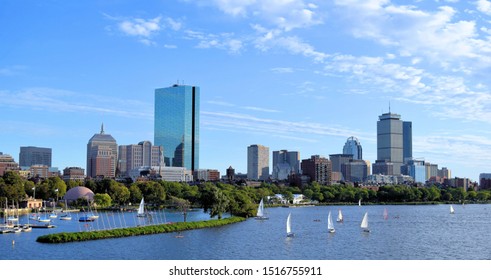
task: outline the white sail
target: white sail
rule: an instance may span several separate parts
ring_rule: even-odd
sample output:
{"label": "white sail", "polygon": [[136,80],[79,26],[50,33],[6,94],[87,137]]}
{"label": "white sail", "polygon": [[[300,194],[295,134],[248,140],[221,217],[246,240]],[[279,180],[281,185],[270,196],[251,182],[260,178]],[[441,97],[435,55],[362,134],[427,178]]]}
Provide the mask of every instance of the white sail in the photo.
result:
{"label": "white sail", "polygon": [[286,227],[287,236],[289,237],[292,237],[294,235],[291,230],[291,214],[290,212],[287,218]]}
{"label": "white sail", "polygon": [[454,209],[452,205],[450,205],[450,213],[453,214],[454,214]]}
{"label": "white sail", "polygon": [[256,217],[256,219],[262,220],[266,220],[269,218],[265,215],[264,208],[264,203],[262,198],[261,200],[258,207]]}
{"label": "white sail", "polygon": [[360,226],[363,230],[368,232],[369,231],[368,226],[368,213],[367,211],[364,215],[363,219]]}
{"label": "white sail", "polygon": [[359,199],[358,205],[361,206],[361,199]]}
{"label": "white sail", "polygon": [[263,217],[264,215],[264,208],[263,199],[261,199],[261,200],[258,207],[257,212],[257,216],[259,217]]}
{"label": "white sail", "polygon": [[141,200],[137,214],[138,217],[143,217],[145,216],[144,205],[144,199],[142,196],[142,200]]}
{"label": "white sail", "polygon": [[386,221],[388,218],[388,213],[387,208],[384,208],[383,217]]}
{"label": "white sail", "polygon": [[331,211],[329,211],[328,216],[328,231],[331,232],[335,232],[335,231],[331,215]]}
{"label": "white sail", "polygon": [[338,222],[343,222],[343,216],[340,208],[338,211],[337,223]]}

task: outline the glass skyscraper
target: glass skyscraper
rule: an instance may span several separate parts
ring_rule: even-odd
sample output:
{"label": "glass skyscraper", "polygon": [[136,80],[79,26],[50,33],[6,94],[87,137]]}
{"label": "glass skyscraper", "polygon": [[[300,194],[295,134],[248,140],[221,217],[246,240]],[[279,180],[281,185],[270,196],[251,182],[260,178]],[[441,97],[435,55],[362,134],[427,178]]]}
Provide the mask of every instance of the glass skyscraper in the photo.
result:
{"label": "glass skyscraper", "polygon": [[352,136],[348,138],[343,148],[343,154],[349,154],[353,155],[353,159],[356,160],[361,160],[363,159],[362,154],[362,147],[358,139],[357,138]]}
{"label": "glass skyscraper", "polygon": [[164,152],[164,161],[166,166],[183,167],[193,171],[199,169],[199,122],[200,92],[199,87],[183,85],[174,85],[171,87],[155,89],[154,139],[155,146],[163,146]]}

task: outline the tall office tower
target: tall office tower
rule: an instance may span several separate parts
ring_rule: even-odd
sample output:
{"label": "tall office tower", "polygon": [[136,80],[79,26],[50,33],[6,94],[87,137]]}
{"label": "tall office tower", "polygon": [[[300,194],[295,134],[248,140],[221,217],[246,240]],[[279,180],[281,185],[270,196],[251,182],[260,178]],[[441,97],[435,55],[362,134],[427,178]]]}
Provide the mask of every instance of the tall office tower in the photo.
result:
{"label": "tall office tower", "polygon": [[412,151],[412,122],[407,121],[403,121],[403,161],[405,162],[413,158]]}
{"label": "tall office tower", "polygon": [[273,165],[272,178],[279,180],[284,180],[288,179],[288,176],[292,174],[299,174],[300,162],[300,156],[298,151],[293,151],[282,150],[278,151],[273,151]]}
{"label": "tall office tower", "polygon": [[92,178],[100,176],[113,178],[116,174],[117,158],[117,151],[118,147],[115,139],[109,134],[105,134],[103,123],[101,126],[101,131],[99,134],[95,134],[89,141],[87,145],[87,176]]}
{"label": "tall office tower", "polygon": [[143,141],[135,145],[120,145],[118,155],[118,167],[121,175],[125,176],[129,176],[129,173],[131,170],[143,167],[164,167],[163,158],[163,146],[153,146],[150,141]]}
{"label": "tall office tower", "polygon": [[343,148],[343,154],[349,154],[353,155],[353,159],[356,160],[362,160],[362,147],[358,139],[357,138],[353,136],[348,138]]}
{"label": "tall office tower", "polygon": [[267,180],[269,177],[269,148],[265,146],[259,145],[252,145],[248,147],[247,157],[248,155],[247,168],[247,178],[253,180]]}
{"label": "tall office tower", "polygon": [[[377,160],[373,167],[374,169],[373,174],[393,175],[397,175],[401,174],[401,167],[404,161],[403,155],[404,155],[404,138],[403,122],[400,115],[389,112],[381,115],[377,124]],[[406,138],[410,143],[412,138],[408,133]]]}
{"label": "tall office tower", "polygon": [[156,146],[163,146],[164,150],[164,161],[166,166],[179,167],[184,167],[189,170],[193,171],[199,169],[199,126],[200,88],[195,86],[177,85],[171,87],[156,89],[155,94],[154,136],[154,142]]}
{"label": "tall office tower", "polygon": [[309,176],[311,181],[315,181],[322,185],[331,185],[331,172],[332,170],[331,161],[326,158],[322,157],[318,155],[313,155],[310,159],[306,159],[302,160],[301,164],[302,174]]}
{"label": "tall office tower", "polygon": [[19,166],[25,167],[29,167],[33,165],[43,165],[51,167],[52,161],[52,148],[46,148],[29,146],[27,147],[20,147],[19,162]]}

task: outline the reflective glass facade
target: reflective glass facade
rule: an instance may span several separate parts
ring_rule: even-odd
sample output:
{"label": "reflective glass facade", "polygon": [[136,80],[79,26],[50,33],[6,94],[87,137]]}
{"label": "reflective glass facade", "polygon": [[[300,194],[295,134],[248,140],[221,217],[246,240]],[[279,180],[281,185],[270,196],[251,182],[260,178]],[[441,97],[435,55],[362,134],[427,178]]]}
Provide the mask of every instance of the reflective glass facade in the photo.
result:
{"label": "reflective glass facade", "polygon": [[155,94],[154,133],[154,142],[156,146],[163,146],[164,150],[164,160],[166,166],[183,167],[189,170],[195,170],[199,169],[199,98],[200,92],[199,87],[182,85],[175,85],[171,87],[156,89]]}

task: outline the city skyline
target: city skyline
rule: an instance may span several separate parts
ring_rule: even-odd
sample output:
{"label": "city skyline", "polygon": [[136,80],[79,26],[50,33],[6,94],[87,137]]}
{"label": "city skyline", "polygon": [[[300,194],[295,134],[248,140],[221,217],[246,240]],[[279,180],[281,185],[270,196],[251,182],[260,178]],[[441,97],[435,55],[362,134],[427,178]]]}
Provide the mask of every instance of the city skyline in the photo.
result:
{"label": "city skyline", "polygon": [[491,14],[490,1],[362,1],[305,1],[301,0],[264,2],[257,1],[157,1],[108,3],[96,1],[80,3],[50,1],[28,4],[8,0],[1,3],[0,25],[10,27],[0,30],[2,59],[0,65],[0,109],[4,116],[0,121],[1,152],[11,155],[18,163],[20,147],[28,146],[52,148],[52,165],[62,170],[68,166],[86,167],[86,141],[104,122],[106,132],[114,137],[121,146],[154,139],[154,89],[176,84],[200,86],[200,168],[218,169],[223,175],[230,165],[239,173],[247,173],[246,147],[255,143],[269,147],[270,151],[285,150],[299,151],[302,160],[314,155],[340,154],[347,137],[359,138],[363,148],[363,158],[374,164],[377,156],[376,139],[376,118],[389,110],[412,122],[413,157],[451,169],[453,176],[478,180],[479,174],[491,172],[491,101],[491,82],[487,79],[491,64],[490,37],[487,18]]}

